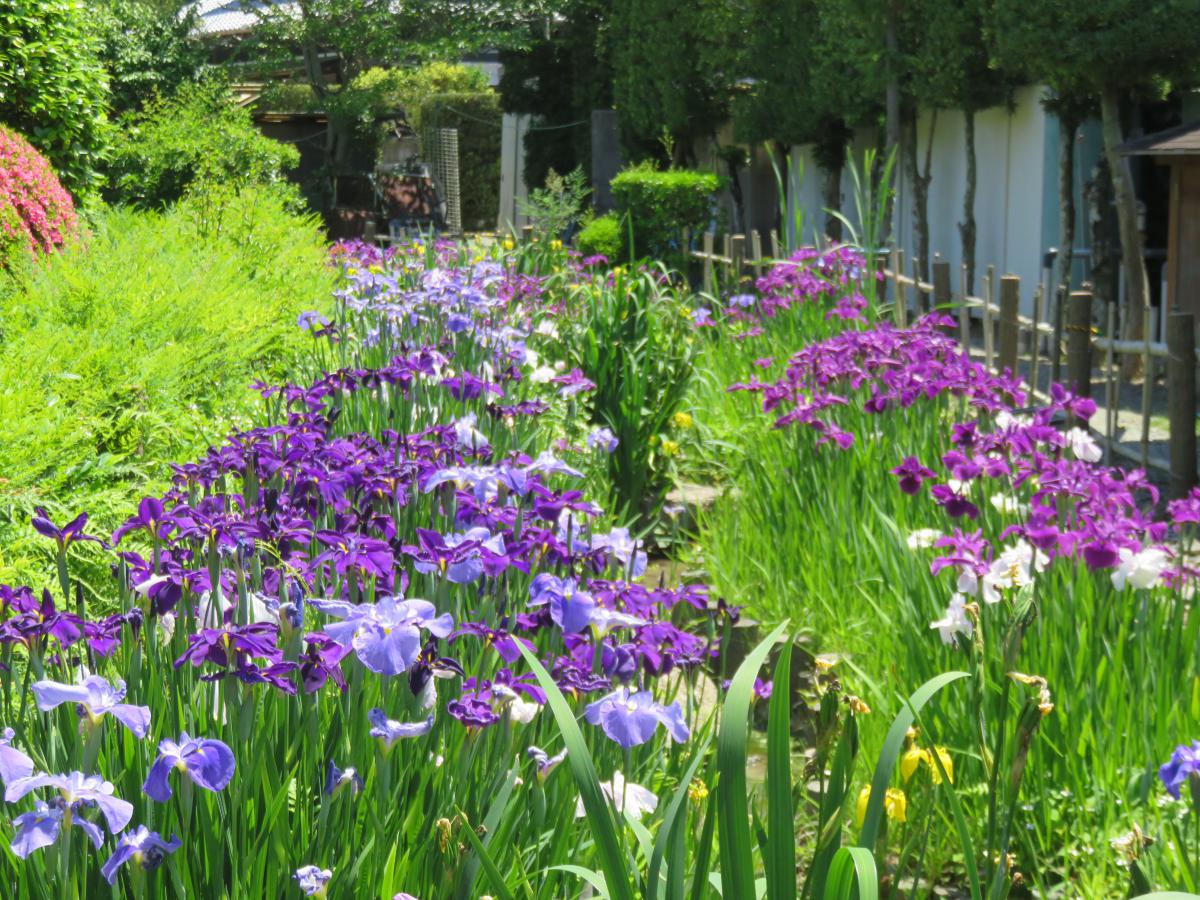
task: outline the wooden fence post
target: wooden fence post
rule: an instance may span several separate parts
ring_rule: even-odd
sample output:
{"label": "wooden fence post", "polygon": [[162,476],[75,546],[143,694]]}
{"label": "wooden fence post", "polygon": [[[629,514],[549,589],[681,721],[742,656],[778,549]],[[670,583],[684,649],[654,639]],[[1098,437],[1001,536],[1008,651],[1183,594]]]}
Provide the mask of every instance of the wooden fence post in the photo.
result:
{"label": "wooden fence post", "polygon": [[527,244],[532,242],[534,237],[534,227],[531,225],[524,225],[521,230],[522,234],[522,241]]}
{"label": "wooden fence post", "polygon": [[1017,360],[1019,336],[1019,325],[1018,321],[1020,280],[1019,276],[1005,275],[1000,280],[1000,325],[998,366],[1000,370],[1008,369],[1013,374],[1017,373]]}
{"label": "wooden fence post", "polygon": [[935,258],[931,271],[933,289],[932,298],[932,308],[939,308],[948,306],[952,301],[950,262]]}
{"label": "wooden fence post", "polygon": [[756,229],[751,231],[750,235],[751,239],[751,267],[754,271],[755,277],[761,277],[764,263],[763,258],[761,237],[759,231]]}
{"label": "wooden fence post", "polygon": [[741,234],[732,235],[731,243],[730,258],[732,262],[732,273],[735,287],[734,290],[740,290],[741,281],[743,272],[743,266],[745,258],[745,236]]}
{"label": "wooden fence post", "polygon": [[714,269],[713,265],[714,247],[714,237],[713,233],[709,231],[705,231],[703,235],[702,242],[704,256],[703,263],[703,284],[706,290],[716,293],[716,286],[713,281]]}
{"label": "wooden fence post", "polygon": [[1197,483],[1196,400],[1196,368],[1197,362],[1194,315],[1190,313],[1176,312],[1169,316],[1167,333],[1168,355],[1167,371],[1169,415],[1170,494],[1176,498],[1185,496]]}
{"label": "wooden fence post", "polygon": [[893,280],[893,305],[895,321],[898,327],[903,328],[907,326],[907,290],[900,280],[903,275],[903,252],[899,247],[893,246],[891,253]]}
{"label": "wooden fence post", "polygon": [[1092,292],[1088,289],[1070,292],[1066,306],[1064,327],[1067,337],[1067,388],[1078,396],[1091,396],[1091,352],[1092,348],[1091,319]]}
{"label": "wooden fence post", "polygon": [[919,319],[927,310],[927,305],[926,298],[921,289],[919,258],[914,255],[910,260],[911,278],[913,288],[914,310],[914,315]]}
{"label": "wooden fence post", "polygon": [[1067,298],[1067,288],[1060,284],[1055,291],[1053,331],[1051,345],[1051,371],[1050,378],[1052,383],[1057,383],[1061,380],[1062,348],[1065,309]]}

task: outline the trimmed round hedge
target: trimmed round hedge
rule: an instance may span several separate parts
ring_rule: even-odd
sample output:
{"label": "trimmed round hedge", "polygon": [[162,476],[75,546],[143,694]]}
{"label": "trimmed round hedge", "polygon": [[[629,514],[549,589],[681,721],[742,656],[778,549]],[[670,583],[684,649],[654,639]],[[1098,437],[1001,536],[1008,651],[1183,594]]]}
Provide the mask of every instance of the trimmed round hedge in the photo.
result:
{"label": "trimmed round hedge", "polygon": [[0,125],[0,267],[17,254],[30,255],[51,252],[76,233],[78,221],[73,201],[44,157],[20,134]]}

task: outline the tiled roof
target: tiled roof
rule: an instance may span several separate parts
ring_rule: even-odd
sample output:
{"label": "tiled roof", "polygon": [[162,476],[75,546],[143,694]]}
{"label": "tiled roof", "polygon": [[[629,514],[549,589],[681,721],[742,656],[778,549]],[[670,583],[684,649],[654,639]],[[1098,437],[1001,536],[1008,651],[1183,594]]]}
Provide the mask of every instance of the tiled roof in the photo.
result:
{"label": "tiled roof", "polygon": [[1119,149],[1126,155],[1181,156],[1200,156],[1200,122],[1191,122],[1128,142]]}
{"label": "tiled roof", "polygon": [[287,7],[292,5],[293,0],[214,0],[198,0],[195,5],[199,20],[198,32],[205,36],[219,36],[246,33],[253,29],[257,21],[254,10],[262,10],[271,7]]}

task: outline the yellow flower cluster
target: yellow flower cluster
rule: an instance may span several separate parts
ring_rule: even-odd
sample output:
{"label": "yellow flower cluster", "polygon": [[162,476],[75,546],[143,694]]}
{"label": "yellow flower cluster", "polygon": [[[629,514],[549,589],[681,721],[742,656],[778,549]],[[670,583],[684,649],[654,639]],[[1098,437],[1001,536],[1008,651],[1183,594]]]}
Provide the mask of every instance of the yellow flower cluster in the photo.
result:
{"label": "yellow flower cluster", "polygon": [[682,411],[678,411],[672,415],[672,422],[675,427],[683,430],[690,429],[693,425],[693,418],[689,413]]}
{"label": "yellow flower cluster", "polygon": [[680,446],[678,442],[668,439],[663,439],[661,445],[663,454],[667,456],[677,456],[680,452]]}
{"label": "yellow flower cluster", "polygon": [[[905,794],[902,790],[894,788],[888,788],[885,795],[884,802],[885,811],[888,818],[898,823],[906,823],[907,815],[907,799]],[[861,827],[865,817],[871,794],[871,788],[868,784],[862,788],[857,798],[856,811],[856,826]]]}
{"label": "yellow flower cluster", "polygon": [[940,761],[950,782],[954,781],[953,761],[946,747],[935,747],[931,749],[921,748],[914,744],[901,755],[900,765],[901,777],[907,784],[922,763],[928,766],[933,783],[942,784],[942,775],[934,759],[934,752]]}

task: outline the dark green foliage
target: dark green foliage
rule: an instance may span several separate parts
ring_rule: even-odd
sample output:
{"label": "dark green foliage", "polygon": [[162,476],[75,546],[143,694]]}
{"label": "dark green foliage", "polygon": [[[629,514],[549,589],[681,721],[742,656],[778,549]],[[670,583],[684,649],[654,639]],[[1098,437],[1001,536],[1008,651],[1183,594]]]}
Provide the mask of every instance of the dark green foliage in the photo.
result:
{"label": "dark green foliage", "polygon": [[276,182],[299,161],[296,148],[264,137],[257,129],[247,111],[234,105],[226,85],[216,78],[183,86],[175,96],[151,102],[143,113],[129,121],[123,140],[114,148],[107,198],[110,202],[154,208],[176,201],[197,183],[218,184],[236,188],[250,184]]}
{"label": "dark green foliage", "polygon": [[458,132],[459,175],[462,204],[462,223],[465,230],[492,229],[496,227],[499,205],[501,122],[502,116],[497,95],[490,90],[481,92],[432,94],[420,105],[416,119],[419,134],[438,128],[455,128]]}
{"label": "dark green foliage", "polygon": [[697,233],[709,224],[712,214],[713,194],[721,188],[722,180],[712,173],[679,169],[660,171],[647,163],[625,169],[613,179],[611,187],[618,212],[629,215],[633,226],[635,252],[640,256],[653,256],[665,259],[677,259],[684,247],[688,235]]}
{"label": "dark green foliage", "polygon": [[184,3],[155,4],[140,0],[108,0],[96,6],[100,42],[100,58],[108,71],[111,113],[116,116],[139,110],[155,95],[170,96],[185,82],[196,79],[206,67],[206,51],[202,44],[188,38],[196,22],[195,9]]}
{"label": "dark green foliage", "polygon": [[676,151],[671,162],[693,163],[693,144],[698,138],[714,136],[727,117],[731,89],[730,44],[747,26],[729,3],[679,3],[674,0],[614,0],[608,37],[613,71],[613,101],[618,113],[623,138],[633,159],[653,155],[664,132],[668,132]]}
{"label": "dark green foliage", "polygon": [[1195,27],[1199,11],[1195,0],[1163,0],[1149,5],[1120,0],[1053,0],[1031,4],[1015,0],[994,0],[993,35],[998,59],[1030,77],[1045,81],[1060,91],[1084,85],[1095,91],[1107,86],[1126,88],[1150,85],[1161,79],[1185,79],[1200,77],[1200,28]]}
{"label": "dark green foliage", "polygon": [[0,292],[0,415],[4,416],[7,437],[0,448],[0,582],[41,584],[52,571],[47,543],[29,528],[29,511],[41,503],[60,516],[88,510],[99,534],[120,523],[144,493],[153,492],[169,475],[167,462],[194,457],[257,404],[250,380],[286,378],[288,363],[309,338],[295,326],[298,313],[326,305],[333,282],[316,222],[287,213],[274,189],[248,188],[230,203],[223,228],[201,235],[197,229],[208,198],[192,197],[163,213],[118,209],[100,212],[88,239],[47,258],[11,293]]}
{"label": "dark green foliage", "polygon": [[612,264],[620,261],[624,256],[625,231],[621,217],[613,212],[594,219],[580,231],[575,240],[576,247],[585,258],[596,255],[605,256]]}
{"label": "dark green foliage", "polygon": [[109,131],[105,108],[107,93],[106,73],[98,55],[98,40],[87,7],[78,0],[0,0],[0,121],[26,135],[33,145],[47,156],[65,186],[71,193],[85,197],[97,189],[101,180],[100,171]]}
{"label": "dark green foliage", "polygon": [[564,173],[578,166],[590,171],[591,137],[590,121],[592,110],[612,108],[612,75],[606,38],[610,4],[602,0],[568,0],[560,5],[559,16],[549,37],[541,26],[526,47],[501,53],[503,68],[499,86],[504,111],[531,114],[534,118],[525,142],[525,183],[541,184],[551,169]]}

